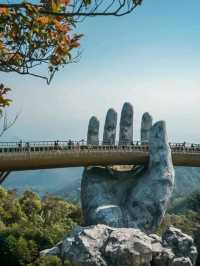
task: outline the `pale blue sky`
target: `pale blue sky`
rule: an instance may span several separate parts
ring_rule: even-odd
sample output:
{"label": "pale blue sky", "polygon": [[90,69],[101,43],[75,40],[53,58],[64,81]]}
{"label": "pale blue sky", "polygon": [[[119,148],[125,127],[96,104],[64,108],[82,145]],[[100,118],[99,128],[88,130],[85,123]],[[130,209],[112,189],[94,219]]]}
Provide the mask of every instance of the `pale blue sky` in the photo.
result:
{"label": "pale blue sky", "polygon": [[139,133],[140,120],[143,112],[148,111],[152,114],[155,120],[166,120],[170,141],[181,141],[200,142],[200,48],[200,0],[195,0],[191,2],[184,0],[144,0],[143,6],[137,9],[135,13],[121,18],[90,18],[78,26],[76,31],[85,33],[81,43],[82,56],[79,63],[67,66],[57,74],[51,85],[47,86],[44,81],[12,74],[1,74],[1,81],[14,88],[12,96],[14,103],[11,109],[11,115],[21,109],[21,114],[16,124],[4,135],[4,139],[11,140],[16,138],[30,140],[82,138],[86,135],[88,119],[92,114],[100,118],[102,130],[106,111],[110,106],[120,112],[123,102],[128,101],[134,105],[135,111],[135,126],[134,137],[138,139]]}

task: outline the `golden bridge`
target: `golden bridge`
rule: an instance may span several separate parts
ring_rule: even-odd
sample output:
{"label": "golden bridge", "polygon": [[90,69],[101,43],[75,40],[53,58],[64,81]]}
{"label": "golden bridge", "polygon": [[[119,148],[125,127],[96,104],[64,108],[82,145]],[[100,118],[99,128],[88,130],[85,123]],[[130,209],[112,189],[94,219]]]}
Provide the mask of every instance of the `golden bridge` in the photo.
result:
{"label": "golden bridge", "polygon": [[[105,145],[101,144],[97,145],[88,145],[84,143],[84,141],[79,142],[65,141],[42,141],[40,142],[28,142],[24,143],[20,142],[0,142],[0,171],[2,175],[11,171],[16,171],[40,169],[60,168],[71,167],[84,167],[94,165],[108,166],[115,165],[143,165],[148,163],[149,155],[149,150],[148,145],[142,144],[138,141],[134,142],[130,145]],[[176,143],[170,143],[172,154],[172,158],[174,166],[200,166],[200,144]]]}

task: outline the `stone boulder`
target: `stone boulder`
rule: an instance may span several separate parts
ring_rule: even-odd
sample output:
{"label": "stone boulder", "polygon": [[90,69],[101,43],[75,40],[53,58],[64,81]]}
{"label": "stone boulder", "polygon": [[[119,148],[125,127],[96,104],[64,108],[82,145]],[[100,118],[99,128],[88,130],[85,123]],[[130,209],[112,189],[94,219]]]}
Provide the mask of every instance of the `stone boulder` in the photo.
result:
{"label": "stone boulder", "polygon": [[[186,234],[182,233],[182,231],[181,230],[171,226],[171,228],[170,226],[163,235],[162,237],[163,239],[163,244],[167,246],[170,246],[173,252],[179,257],[185,257],[191,259],[191,265],[195,265],[195,264],[197,257],[197,251],[193,244],[194,242],[192,238]],[[186,264],[186,265],[190,265],[190,264]]]}
{"label": "stone boulder", "polygon": [[78,227],[69,235],[64,238],[64,240],[51,249],[45,250],[41,252],[41,256],[56,255],[60,257],[64,260],[68,260],[73,266],[154,266],[195,266],[197,255],[197,251],[194,245],[191,237],[183,233],[179,230],[173,227],[169,227],[162,237],[162,238],[154,234],[152,235],[147,235],[138,229],[128,228],[114,228],[104,225],[94,225],[96,226],[82,227]]}

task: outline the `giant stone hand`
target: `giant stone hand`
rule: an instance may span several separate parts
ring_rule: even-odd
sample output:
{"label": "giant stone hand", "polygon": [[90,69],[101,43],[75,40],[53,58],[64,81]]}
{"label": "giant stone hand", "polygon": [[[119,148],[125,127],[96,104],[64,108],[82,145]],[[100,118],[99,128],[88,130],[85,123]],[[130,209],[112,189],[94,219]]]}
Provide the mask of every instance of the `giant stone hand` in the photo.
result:
{"label": "giant stone hand", "polygon": [[[147,112],[142,116],[141,133],[141,143],[149,143],[149,162],[147,166],[134,167],[128,170],[120,170],[120,166],[117,170],[113,167],[86,167],[83,173],[81,188],[81,197],[83,213],[86,225],[99,224],[104,224],[116,227],[129,227],[138,228],[147,233],[153,233],[160,223],[164,215],[174,187],[174,171],[171,157],[171,153],[166,132],[166,126],[164,121],[159,121],[152,126],[152,118]],[[131,104],[125,103],[122,109],[120,122],[119,145],[127,145],[132,143],[133,139],[133,108]],[[103,144],[114,145],[115,143],[117,119],[117,114],[113,109],[109,109],[107,114],[104,129],[103,140]],[[88,144],[98,144],[99,138],[99,122],[94,116],[90,120],[88,128]]]}

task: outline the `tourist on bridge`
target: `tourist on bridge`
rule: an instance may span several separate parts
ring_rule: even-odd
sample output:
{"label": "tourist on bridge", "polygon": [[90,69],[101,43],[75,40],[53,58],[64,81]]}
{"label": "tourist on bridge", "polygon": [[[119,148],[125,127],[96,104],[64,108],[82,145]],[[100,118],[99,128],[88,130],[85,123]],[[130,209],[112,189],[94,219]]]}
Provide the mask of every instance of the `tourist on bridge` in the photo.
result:
{"label": "tourist on bridge", "polygon": [[191,147],[192,151],[195,151],[195,144],[191,144]]}
{"label": "tourist on bridge", "polygon": [[79,150],[80,150],[80,144],[78,140],[76,143],[76,149]]}
{"label": "tourist on bridge", "polygon": [[30,151],[30,146],[29,142],[26,142],[26,146],[24,147],[26,147],[26,151]]}
{"label": "tourist on bridge", "polygon": [[68,145],[68,149],[72,149],[74,144],[73,145],[73,141],[70,139],[69,138]]}
{"label": "tourist on bridge", "polygon": [[18,148],[21,149],[22,149],[22,140],[20,140],[18,144]]}
{"label": "tourist on bridge", "polygon": [[56,150],[58,150],[59,145],[59,141],[58,140],[54,142],[55,151]]}

